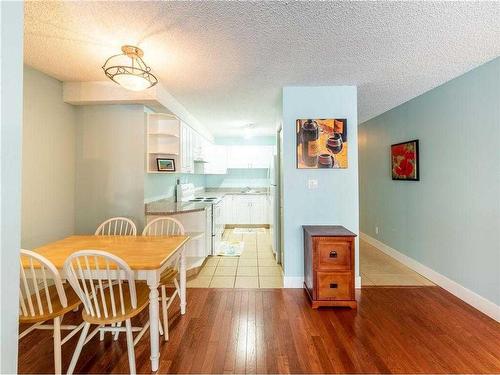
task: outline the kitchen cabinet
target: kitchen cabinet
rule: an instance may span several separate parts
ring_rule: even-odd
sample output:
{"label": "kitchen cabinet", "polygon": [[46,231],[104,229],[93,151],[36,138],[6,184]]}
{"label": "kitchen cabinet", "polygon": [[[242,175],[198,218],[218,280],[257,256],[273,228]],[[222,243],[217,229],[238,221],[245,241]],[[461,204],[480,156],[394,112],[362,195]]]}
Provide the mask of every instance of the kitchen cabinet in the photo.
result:
{"label": "kitchen cabinet", "polygon": [[181,153],[181,162],[180,171],[183,173],[194,173],[194,165],[193,142],[193,135],[194,131],[185,123],[181,123],[181,135],[180,139],[181,145],[180,149]]}
{"label": "kitchen cabinet", "polygon": [[232,145],[226,146],[227,152],[227,168],[269,168],[273,159],[274,146],[262,145]]}
{"label": "kitchen cabinet", "polygon": [[226,146],[220,145],[209,144],[207,147],[207,164],[205,167],[205,174],[227,174],[227,153]]}
{"label": "kitchen cabinet", "polygon": [[[181,121],[173,115],[158,113],[149,113],[146,118],[147,158],[147,173],[170,173],[163,171],[158,171],[156,159],[161,158],[174,159],[175,163],[175,172],[188,173],[197,173],[202,174],[206,173],[204,164],[206,164],[211,143],[187,124]],[[195,169],[195,165],[204,167]]]}
{"label": "kitchen cabinet", "polygon": [[269,224],[268,215],[267,195],[251,194],[235,194],[231,195],[227,195],[224,199],[223,214],[225,224],[250,224],[254,225],[263,224]]}

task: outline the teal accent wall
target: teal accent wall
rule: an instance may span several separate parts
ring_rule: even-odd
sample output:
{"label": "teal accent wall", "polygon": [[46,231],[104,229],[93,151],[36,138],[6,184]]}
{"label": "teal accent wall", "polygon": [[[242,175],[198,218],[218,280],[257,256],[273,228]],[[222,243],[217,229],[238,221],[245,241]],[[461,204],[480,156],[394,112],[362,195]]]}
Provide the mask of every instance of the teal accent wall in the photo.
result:
{"label": "teal accent wall", "polygon": [[0,334],[1,338],[0,353],[0,374],[17,373],[19,318],[19,304],[13,301],[19,301],[19,258],[21,211],[21,182],[23,87],[23,22],[24,6],[23,2],[0,2],[0,122],[1,126],[0,137],[0,237],[0,304],[1,308],[0,321]]}
{"label": "teal accent wall", "polygon": [[206,187],[217,188],[251,187],[256,188],[265,187],[269,187],[270,183],[269,174],[269,170],[266,168],[260,168],[256,169],[228,169],[227,174],[223,175],[206,175]]}
{"label": "teal accent wall", "polygon": [[[500,304],[500,243],[498,235],[500,228],[500,57],[360,125],[359,132],[360,168],[360,210],[362,231],[497,304]],[[419,138],[420,156],[420,182],[391,181],[390,144]],[[377,225],[380,233],[374,233]]]}
{"label": "teal accent wall", "polygon": [[[357,129],[357,89],[353,86],[327,86],[323,87],[283,87],[283,134],[282,187],[284,214],[283,225],[284,272],[286,277],[303,277],[303,236],[302,225],[342,225],[353,232],[358,234],[358,220],[359,216],[358,201]],[[332,170],[324,169],[296,169],[296,133],[295,120],[301,118],[346,118],[348,129],[348,168]],[[308,189],[308,179],[315,179],[319,182],[317,189]],[[358,262],[356,262],[356,274],[358,274]]]}

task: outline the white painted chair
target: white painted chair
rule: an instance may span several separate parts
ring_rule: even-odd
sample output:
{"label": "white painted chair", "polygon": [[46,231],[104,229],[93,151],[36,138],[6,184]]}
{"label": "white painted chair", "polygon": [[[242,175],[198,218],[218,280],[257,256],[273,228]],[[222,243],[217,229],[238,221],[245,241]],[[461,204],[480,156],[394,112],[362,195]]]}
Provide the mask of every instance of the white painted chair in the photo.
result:
{"label": "white painted chair", "polygon": [[135,225],[133,221],[127,218],[123,217],[115,217],[107,220],[100,224],[95,233],[95,235],[124,235],[137,236],[137,230]]}
{"label": "white painted chair", "polygon": [[[20,306],[19,322],[23,324],[33,324],[19,335],[20,339],[36,329],[41,330],[53,330],[55,374],[61,374],[61,347],[83,327],[83,323],[78,326],[74,325],[61,325],[64,314],[78,307],[81,301],[68,283],[64,285],[57,269],[49,260],[37,253],[27,250],[21,250],[20,288],[19,300]],[[71,330],[69,334],[61,340],[61,330]],[[53,325],[43,323],[53,319]]]}
{"label": "white painted chair", "polygon": [[[84,307],[82,314],[84,322],[83,329],[69,367],[67,374],[72,374],[81,352],[83,346],[87,343],[100,331],[117,332],[126,332],[129,366],[130,374],[136,374],[134,347],[143,335],[149,326],[149,320],[144,327],[132,327],[131,320],[147,307],[149,303],[149,287],[144,283],[135,283],[133,272],[125,261],[110,253],[98,250],[82,250],[71,254],[65,262],[64,271],[69,282],[82,302]],[[98,327],[88,335],[89,328],[93,324]],[[134,340],[133,332],[140,331]],[[125,321],[125,328],[118,324]]]}
{"label": "white painted chair", "polygon": [[[95,231],[95,235],[110,236],[117,236],[124,235],[137,236],[137,229],[135,223],[131,220],[125,217],[114,217],[103,221]],[[104,331],[100,331],[100,341],[104,341]],[[117,341],[119,332],[116,332],[114,337]]]}
{"label": "white painted chair", "polygon": [[[161,293],[160,300],[162,307],[162,313],[164,336],[166,342],[169,338],[168,309],[171,305],[175,297],[180,295],[180,287],[177,278],[180,255],[177,255],[174,259],[170,260],[170,266],[162,273],[159,284],[161,288]],[[149,222],[144,229],[142,233],[143,236],[165,236],[184,235],[185,233],[182,223],[177,219],[170,217],[159,217]],[[175,287],[175,291],[171,296],[167,296],[166,285],[173,283]]]}

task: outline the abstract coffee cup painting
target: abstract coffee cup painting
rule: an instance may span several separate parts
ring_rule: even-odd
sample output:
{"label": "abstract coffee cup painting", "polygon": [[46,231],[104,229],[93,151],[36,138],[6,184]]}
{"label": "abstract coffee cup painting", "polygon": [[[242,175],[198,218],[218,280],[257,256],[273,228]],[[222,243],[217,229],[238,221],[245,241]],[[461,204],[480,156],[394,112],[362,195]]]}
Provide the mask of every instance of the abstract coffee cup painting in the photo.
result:
{"label": "abstract coffee cup painting", "polygon": [[347,154],[348,156],[347,133],[347,119],[296,119],[297,143],[297,168],[302,169],[316,169],[320,168],[339,169],[343,169],[348,167]]}

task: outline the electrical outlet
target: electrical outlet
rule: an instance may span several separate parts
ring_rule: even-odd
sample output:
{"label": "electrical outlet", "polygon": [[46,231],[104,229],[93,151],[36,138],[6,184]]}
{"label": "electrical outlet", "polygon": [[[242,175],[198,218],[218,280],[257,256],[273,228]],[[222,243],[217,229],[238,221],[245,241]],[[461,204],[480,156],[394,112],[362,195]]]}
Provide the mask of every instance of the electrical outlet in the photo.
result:
{"label": "electrical outlet", "polygon": [[308,182],[308,189],[317,189],[318,187],[318,180],[316,179],[309,179]]}
{"label": "electrical outlet", "polygon": [[379,228],[377,225],[375,228],[375,233],[378,234],[379,234]]}

